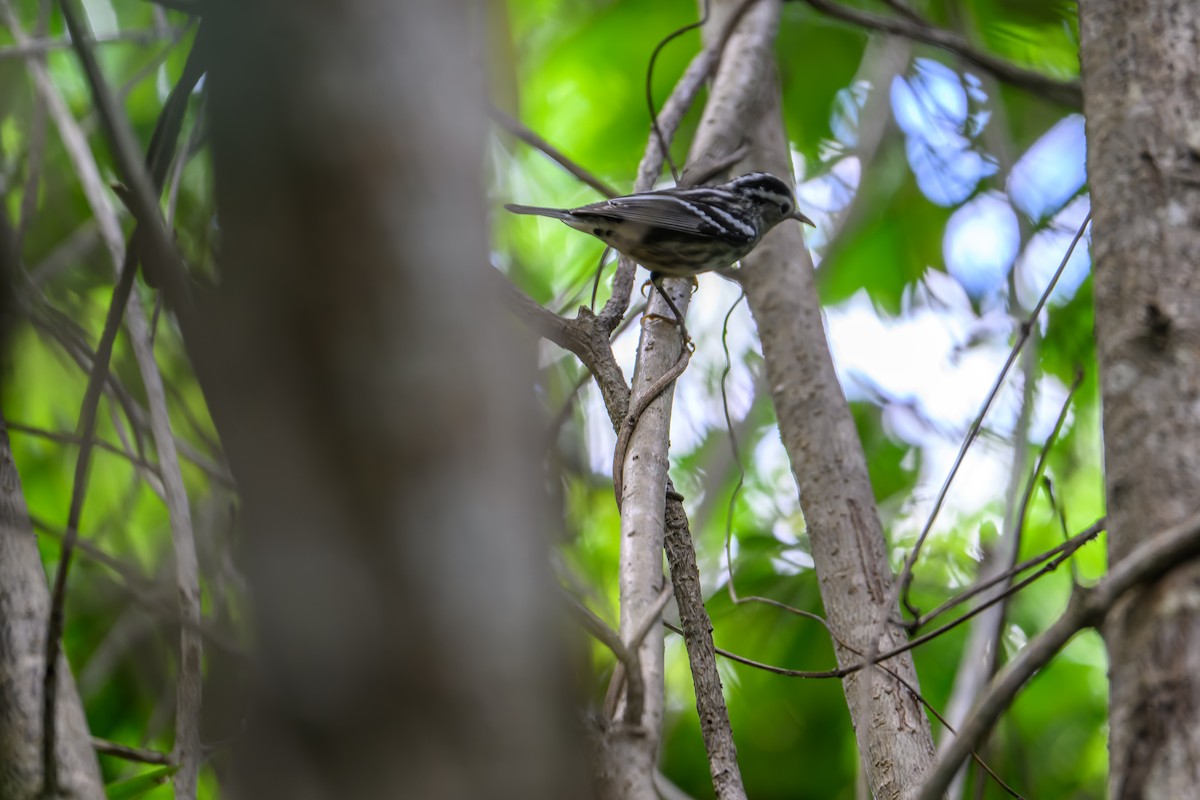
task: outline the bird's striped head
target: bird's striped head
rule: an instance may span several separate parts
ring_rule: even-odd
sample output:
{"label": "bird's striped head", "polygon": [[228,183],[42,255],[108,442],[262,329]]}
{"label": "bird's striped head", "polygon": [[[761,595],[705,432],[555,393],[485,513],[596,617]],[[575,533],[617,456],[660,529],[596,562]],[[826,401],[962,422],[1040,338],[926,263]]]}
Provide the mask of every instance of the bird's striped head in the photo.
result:
{"label": "bird's striped head", "polygon": [[781,179],[768,173],[754,172],[737,177],[725,184],[723,188],[747,200],[757,208],[762,217],[766,230],[785,219],[794,219],[812,225],[812,221],[798,210],[791,188]]}

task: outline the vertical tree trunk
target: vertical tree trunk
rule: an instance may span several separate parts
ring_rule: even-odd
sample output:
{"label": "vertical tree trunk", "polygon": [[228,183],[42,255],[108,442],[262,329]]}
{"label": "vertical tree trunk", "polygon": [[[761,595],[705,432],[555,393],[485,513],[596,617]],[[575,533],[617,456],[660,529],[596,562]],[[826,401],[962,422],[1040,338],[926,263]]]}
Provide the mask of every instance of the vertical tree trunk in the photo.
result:
{"label": "vertical tree trunk", "polygon": [[587,798],[577,754],[545,549],[551,539],[539,497],[538,433],[531,410],[532,352],[522,359],[490,293],[483,193],[484,95],[466,2],[273,2],[214,5],[205,19],[218,38],[210,79],[214,159],[222,240],[221,287],[206,315],[209,340],[188,343],[204,352],[206,391],[242,492],[246,567],[252,582],[263,679],[242,750],[243,796],[297,798]]}
{"label": "vertical tree trunk", "polygon": [[[43,783],[42,744],[42,694],[46,647],[45,640],[50,610],[50,594],[3,420],[0,416],[0,797],[4,800],[27,800],[38,795]],[[106,796],[81,701],[64,654],[60,654],[56,700],[56,742],[59,783],[65,797],[80,800],[100,800]]]}
{"label": "vertical tree trunk", "polygon": [[[1189,0],[1080,0],[1081,52],[1094,223],[1096,329],[1102,388],[1110,562],[1115,564],[1146,536],[1194,513],[1200,504],[1200,16],[1200,6]],[[1111,663],[1110,794],[1113,799],[1193,797],[1200,782],[1200,564],[1183,565],[1156,584],[1130,593],[1114,610],[1103,628]]]}

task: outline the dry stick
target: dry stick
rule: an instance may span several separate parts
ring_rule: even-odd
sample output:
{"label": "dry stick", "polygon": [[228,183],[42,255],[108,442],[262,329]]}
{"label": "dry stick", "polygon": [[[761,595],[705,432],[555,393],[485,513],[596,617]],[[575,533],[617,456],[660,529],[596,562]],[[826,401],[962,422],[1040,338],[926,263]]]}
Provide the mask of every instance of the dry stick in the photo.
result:
{"label": "dry stick", "polygon": [[[967,452],[981,431],[983,421],[1003,385],[1008,373],[1020,352],[1039,316],[1062,275],[1091,218],[1090,210],[1077,231],[1060,264],[1031,312],[1019,327],[1017,338],[1002,368],[971,425],[948,474],[939,491],[926,522],[912,550],[906,559],[901,573],[895,585],[909,610],[915,612],[908,603],[908,592],[914,566],[924,542],[929,534]],[[893,606],[897,598],[892,598],[887,607]]]}
{"label": "dry stick", "polygon": [[1072,553],[1083,545],[1091,541],[1105,529],[1106,521],[1103,517],[1087,529],[1048,551],[1028,559],[983,582],[977,584],[941,604],[932,611],[913,621],[916,630],[924,626],[937,617],[996,585],[1012,578],[1016,575],[1049,560],[1062,553],[1068,552]]}
{"label": "dry stick", "polygon": [[621,508],[624,489],[624,463],[633,433],[641,416],[652,402],[684,372],[690,360],[691,350],[687,347],[682,347],[678,358],[673,366],[633,400],[625,418],[620,427],[614,452],[613,477],[614,491],[618,508]]}
{"label": "dry stick", "polygon": [[[655,626],[671,597],[671,587],[664,579],[664,587],[655,601],[645,612],[639,624],[634,627],[629,641],[625,646],[635,653],[645,638]],[[620,660],[615,667],[605,699],[604,706],[605,715],[613,719],[619,703],[627,672],[633,669],[632,664]],[[632,726],[640,724],[642,713],[644,709],[645,687],[644,681],[640,681],[641,687],[636,713],[630,707],[634,701],[634,688],[631,680],[624,718],[625,723]],[[640,657],[637,662],[640,671]]]}
{"label": "dry stick", "polygon": [[[197,623],[201,620],[201,595],[199,569],[188,497],[181,471],[161,376],[156,362],[147,321],[142,310],[131,306],[128,321],[133,348],[143,379],[160,466],[172,537],[180,614],[186,620]],[[182,798],[195,798],[197,775],[202,756],[200,738],[203,645],[200,636],[187,626],[180,628],[180,656],[176,690],[175,736],[172,757],[181,767],[174,779],[177,795]]]}
{"label": "dry stick", "polygon": [[745,791],[741,782],[736,749],[716,661],[711,621],[706,612],[695,548],[682,502],[673,499],[667,501],[665,514],[666,528],[664,541],[668,562],[696,696],[696,707],[716,797],[720,800],[745,799]]}
{"label": "dry stick", "polygon": [[581,181],[585,183],[607,198],[618,197],[621,193],[568,157],[542,137],[524,124],[496,107],[489,105],[489,114],[493,120],[510,133],[527,144],[543,153]]}
{"label": "dry stick", "polygon": [[[624,665],[629,687],[626,698],[625,717],[627,723],[634,725],[639,723],[644,708],[645,690],[637,644],[626,646],[618,633],[571,594],[564,592],[565,601],[568,608],[588,633],[607,647],[618,660],[618,665]],[[614,686],[618,680],[614,671]]]}
{"label": "dry stick", "polygon": [[645,97],[651,121],[651,126],[659,147],[662,156],[666,161],[674,180],[678,183],[680,178],[678,170],[671,155],[667,141],[663,134],[659,124],[652,94],[652,79],[656,60],[664,48],[672,41],[689,31],[699,29],[709,20],[711,0],[702,0],[702,12],[700,17],[697,21],[680,27],[659,41],[652,51],[646,71],[645,90]]}
{"label": "dry stick", "polygon": [[[176,699],[174,760],[181,765],[175,780],[177,794],[185,798],[195,797],[199,766],[202,756],[199,736],[202,677],[202,641],[194,628],[201,620],[199,570],[187,496],[168,415],[161,375],[156,363],[145,314],[135,296],[130,303],[129,329],[135,355],[146,387],[151,425],[158,451],[174,545],[180,617],[189,624],[181,626],[179,670]],[[97,109],[125,178],[133,186],[134,202],[144,207],[125,259],[119,284],[131,289],[141,244],[161,253],[173,253],[173,245],[166,237],[151,186],[161,187],[167,171],[190,90],[198,78],[194,52],[189,58],[183,77],[168,99],[150,147],[151,177],[144,170],[141,157],[126,120],[121,116],[91,49],[90,36],[76,18],[70,0],[62,0],[63,15],[90,84]],[[76,515],[68,524],[68,535],[75,534],[79,519]],[[99,220],[102,226],[116,219],[111,212]],[[64,542],[64,563],[69,561],[68,548]]]}
{"label": "dry stick", "polygon": [[[0,61],[33,57],[40,57],[51,51],[69,49],[73,43],[70,38],[16,38],[17,42],[15,46],[0,48]],[[96,39],[96,44],[123,43],[148,44],[165,38],[161,32],[155,29],[145,29],[143,30],[121,31]]]}
{"label": "dry stick", "polygon": [[[127,259],[121,268],[106,315],[105,324],[93,358],[78,421],[80,444],[72,485],[72,492],[62,551],[52,589],[50,617],[47,624],[46,661],[43,683],[43,794],[51,798],[60,791],[56,750],[57,744],[56,711],[59,661],[66,587],[85,497],[100,396],[108,377],[108,368],[123,313],[131,294],[136,268]],[[84,137],[61,96],[55,88],[45,65],[35,58],[30,58],[28,67],[35,84],[57,126],[65,148],[75,165],[90,201],[100,185],[99,176]],[[5,1],[0,6],[8,26],[19,46],[28,41],[11,6]],[[124,247],[120,236],[107,242],[111,246]]]}
{"label": "dry stick", "polygon": [[85,497],[99,401],[123,313],[131,294],[137,264],[126,260],[113,293],[81,406],[79,421],[81,443],[75,469],[65,537],[53,587],[51,611],[47,632],[46,666],[43,691],[43,745],[44,795],[54,798],[59,792],[56,757],[56,718],[55,709],[58,677],[57,672],[63,623],[63,611],[67,581]]}
{"label": "dry stick", "polygon": [[[164,594],[152,580],[144,575],[133,565],[126,563],[86,540],[81,538],[76,545],[77,552],[106,567],[120,576],[122,580],[112,580],[112,585],[127,595],[156,618],[176,626],[185,626],[196,632],[214,648],[250,666],[250,657],[246,650],[226,632],[207,621],[194,622],[183,619],[176,608],[172,608],[168,602],[170,596]],[[31,517],[31,524],[44,534],[61,541],[66,539],[66,533],[35,517]]]}
{"label": "dry stick", "polygon": [[1005,82],[1018,86],[1074,109],[1082,109],[1082,90],[1078,81],[1062,81],[1032,70],[1023,68],[990,53],[975,48],[962,35],[910,18],[882,16],[827,0],[805,0],[808,5],[824,14],[861,27],[886,32],[945,49],[986,70]]}
{"label": "dry stick", "polygon": [[[900,684],[948,731],[952,734],[957,734],[957,732],[945,717],[918,691],[906,680],[893,670],[885,666],[880,667]],[[980,767],[1007,793],[1018,800],[1024,800],[1024,798],[1010,786],[976,753],[973,749],[969,754]]]}
{"label": "dry stick", "polygon": [[[36,427],[8,421],[6,428],[11,433],[18,433],[59,443],[79,445],[83,441],[81,437],[72,434],[52,431]],[[93,445],[98,449],[103,450],[119,457],[129,462],[132,466],[158,475],[158,466],[139,457],[133,453],[101,439],[93,439]]]}
{"label": "dry stick", "polygon": [[172,767],[174,763],[169,755],[158,751],[132,747],[96,737],[92,737],[92,745],[97,753],[135,762]]}
{"label": "dry stick", "polygon": [[[668,141],[672,138],[684,115],[694,100],[716,61],[716,52],[706,48],[693,58],[657,117],[658,124]],[[614,330],[628,311],[637,263],[625,256],[621,256],[613,280],[612,294],[598,316],[601,323],[608,331]],[[633,188],[634,192],[650,191],[656,183],[663,164],[663,152],[655,137],[651,137],[641,160]]]}
{"label": "dry stick", "polygon": [[1182,522],[1146,538],[1091,588],[1076,586],[1065,612],[1048,628],[1032,640],[996,677],[982,696],[922,788],[917,800],[940,800],[968,751],[976,747],[1027,681],[1043,667],[1081,630],[1100,625],[1113,605],[1132,587],[1153,582],[1180,565],[1200,554],[1200,514],[1196,514]]}

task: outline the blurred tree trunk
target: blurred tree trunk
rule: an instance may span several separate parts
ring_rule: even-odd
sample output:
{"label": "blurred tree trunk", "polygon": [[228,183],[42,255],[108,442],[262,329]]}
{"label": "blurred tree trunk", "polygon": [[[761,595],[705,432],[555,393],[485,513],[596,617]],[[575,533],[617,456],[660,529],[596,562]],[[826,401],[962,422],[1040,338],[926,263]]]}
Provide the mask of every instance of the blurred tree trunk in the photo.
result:
{"label": "blurred tree trunk", "polygon": [[[42,744],[42,692],[45,669],[46,635],[51,603],[50,594],[3,420],[0,416],[0,800],[27,800],[38,795],[43,783]],[[60,652],[59,685],[56,697],[56,747],[60,786],[66,798],[98,800],[106,795],[80,697],[64,654]]]}
{"label": "blurred tree trunk", "polygon": [[[1096,328],[1102,387],[1110,562],[1115,564],[1144,538],[1196,512],[1200,502],[1200,65],[1200,4],[1179,1],[1129,3],[1124,0],[1088,0],[1080,2],[1081,50],[1087,119],[1088,165],[1094,213]],[[1111,663],[1111,798],[1191,798],[1200,784],[1200,563],[1181,566],[1154,585],[1131,592],[1112,612],[1103,628]]]}
{"label": "blurred tree trunk", "polygon": [[539,495],[541,479],[532,406],[532,351],[521,353],[490,293],[482,180],[485,102],[477,47],[465,2],[273,2],[213,5],[216,60],[210,71],[212,129],[222,252],[219,294],[201,310],[205,340],[189,342],[241,491],[244,554],[253,592],[262,678],[238,755],[243,798],[561,798],[589,796],[574,738],[576,727],[554,613],[546,547],[551,538]]}

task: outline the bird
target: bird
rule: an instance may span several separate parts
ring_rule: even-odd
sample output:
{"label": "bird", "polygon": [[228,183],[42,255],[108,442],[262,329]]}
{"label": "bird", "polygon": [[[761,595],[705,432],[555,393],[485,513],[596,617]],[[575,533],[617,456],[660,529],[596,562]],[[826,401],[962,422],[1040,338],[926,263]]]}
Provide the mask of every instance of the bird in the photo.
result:
{"label": "bird", "polygon": [[560,220],[572,228],[591,235],[650,270],[650,281],[666,300],[682,329],[682,316],[660,283],[666,277],[693,278],[698,274],[729,267],[754,249],[764,235],[783,220],[794,220],[811,225],[815,224],[797,208],[790,186],[777,176],[762,172],[751,172],[715,186],[677,187],[622,196],[571,209],[505,204],[511,213],[543,216]]}

